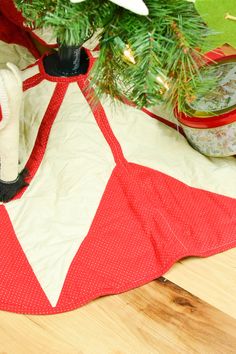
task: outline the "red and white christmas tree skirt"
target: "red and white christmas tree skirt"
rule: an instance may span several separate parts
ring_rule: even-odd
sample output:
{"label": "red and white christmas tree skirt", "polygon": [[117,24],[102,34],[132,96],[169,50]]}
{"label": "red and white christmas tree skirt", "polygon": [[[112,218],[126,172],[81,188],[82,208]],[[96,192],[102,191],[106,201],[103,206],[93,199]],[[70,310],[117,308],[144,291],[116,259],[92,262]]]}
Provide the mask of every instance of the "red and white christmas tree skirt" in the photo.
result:
{"label": "red and white christmas tree skirt", "polygon": [[39,314],[51,314],[72,310],[102,295],[119,293],[141,285],[164,274],[177,260],[189,256],[209,256],[236,246],[236,164],[234,158],[218,159],[207,158],[191,148],[184,137],[176,130],[171,118],[162,119],[150,113],[119,103],[114,106],[108,98],[92,111],[85,90],[86,75],[70,78],[56,78],[45,74],[41,59],[23,72],[24,88],[24,110],[21,120],[20,163],[22,168],[26,166],[29,172],[28,185],[12,202],[0,205],[0,309],[22,313]]}

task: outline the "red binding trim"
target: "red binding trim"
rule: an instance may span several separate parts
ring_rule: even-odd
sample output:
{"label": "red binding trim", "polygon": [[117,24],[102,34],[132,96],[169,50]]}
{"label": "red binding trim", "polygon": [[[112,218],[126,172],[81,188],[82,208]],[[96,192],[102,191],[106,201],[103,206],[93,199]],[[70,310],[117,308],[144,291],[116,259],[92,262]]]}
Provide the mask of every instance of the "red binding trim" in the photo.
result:
{"label": "red binding trim", "polygon": [[27,79],[23,82],[23,91],[25,91],[32,87],[36,86],[37,85],[42,81],[43,81],[43,78],[40,73],[39,73],[34,76]]}
{"label": "red binding trim", "polygon": [[0,106],[0,123],[3,119],[3,117],[1,105]]}
{"label": "red binding trim", "polygon": [[[182,127],[177,124],[172,123],[174,122],[169,121],[166,119],[157,115],[154,113],[150,111],[146,108],[142,108],[141,111],[148,115],[148,116],[157,120],[173,129],[174,129],[184,136],[185,136],[184,129],[183,131]],[[121,102],[131,107],[139,109],[136,104],[131,101],[130,101],[124,97],[125,98],[122,98]]]}
{"label": "red binding trim", "polygon": [[177,126],[179,125],[172,123],[174,122],[171,122],[164,118],[157,115],[145,108],[143,108],[142,111],[148,115],[152,118],[153,118],[170,127],[174,129],[184,136],[185,136],[185,134],[182,128],[183,127]]}
{"label": "red binding trim", "polygon": [[236,109],[232,111],[221,115],[216,117],[214,116],[215,117],[204,118],[190,117],[181,112],[182,113],[176,113],[177,116],[179,121],[183,124],[189,127],[201,129],[205,129],[214,128],[230,124],[236,121]]}
{"label": "red binding trim", "polygon": [[91,69],[95,61],[90,52],[85,48],[84,48],[88,56],[89,60],[89,65],[87,73],[86,74],[80,74],[75,76],[67,77],[58,76],[54,76],[47,74],[44,68],[43,61],[45,57],[51,54],[51,53],[48,52],[43,55],[37,62],[41,76],[45,79],[52,82],[58,82],[65,83],[78,82],[82,77],[86,77],[87,79],[88,74],[87,74]]}

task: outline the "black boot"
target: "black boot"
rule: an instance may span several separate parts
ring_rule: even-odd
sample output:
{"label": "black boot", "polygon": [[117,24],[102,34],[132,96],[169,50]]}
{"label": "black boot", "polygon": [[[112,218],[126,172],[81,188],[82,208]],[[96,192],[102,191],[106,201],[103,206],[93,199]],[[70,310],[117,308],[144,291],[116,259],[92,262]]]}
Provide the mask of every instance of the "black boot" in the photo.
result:
{"label": "black boot", "polygon": [[25,181],[25,177],[27,176],[27,171],[25,170],[23,170],[15,181],[9,182],[5,182],[1,180],[0,181],[0,202],[4,202],[5,203],[9,201],[23,188],[28,185]]}

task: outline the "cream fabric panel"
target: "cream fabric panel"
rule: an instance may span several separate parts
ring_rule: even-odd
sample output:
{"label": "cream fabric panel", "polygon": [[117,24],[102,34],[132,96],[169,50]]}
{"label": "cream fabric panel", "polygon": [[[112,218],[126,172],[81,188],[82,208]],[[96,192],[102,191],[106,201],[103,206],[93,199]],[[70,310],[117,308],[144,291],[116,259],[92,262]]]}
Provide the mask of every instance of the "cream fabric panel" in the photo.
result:
{"label": "cream fabric panel", "polygon": [[[129,161],[153,168],[173,177],[193,187],[199,188],[231,197],[236,197],[236,160],[234,157],[224,158],[208,158],[199,153],[191,147],[183,136],[173,129],[154,119],[142,112],[132,107],[128,107],[118,102],[115,107],[110,104],[109,99],[105,99],[104,106],[112,128],[123,148],[124,154]],[[158,108],[155,113],[166,116],[166,112],[162,113]],[[173,121],[173,116],[168,119]]]}
{"label": "cream fabric panel", "polygon": [[8,44],[2,41],[0,41],[0,69],[5,67],[7,62],[9,61],[13,63],[19,67],[21,69],[23,69],[29,65],[35,62],[35,59],[26,48],[23,47],[15,44]]}
{"label": "cream fabric panel", "polygon": [[[109,178],[115,165],[111,151],[97,125],[88,105],[76,84],[71,84],[52,129],[46,153],[41,166],[30,186],[22,198],[5,205],[13,223],[16,234],[34,272],[52,306],[56,306],[69,267],[79,247],[88,233]],[[47,101],[48,87],[45,91],[45,82],[42,87],[39,87],[40,93],[31,93],[31,100]],[[26,119],[33,122],[36,116],[33,110],[31,115]]]}
{"label": "cream fabric panel", "polygon": [[55,37],[51,28],[47,27],[48,28],[44,28],[36,29],[33,31],[36,36],[44,42],[49,45],[57,45],[57,42]]}
{"label": "cream fabric panel", "polygon": [[36,75],[40,72],[39,69],[38,65],[34,65],[28,68],[24,68],[26,69],[22,70],[22,80],[24,81]]}
{"label": "cream fabric panel", "polygon": [[[43,80],[40,84],[24,92],[24,98],[22,110],[22,115],[20,123],[20,170],[23,169],[33,149],[38,132],[40,126],[48,105],[55,89],[56,84]],[[27,73],[23,71],[23,79],[27,77]],[[32,72],[34,68],[28,70]]]}

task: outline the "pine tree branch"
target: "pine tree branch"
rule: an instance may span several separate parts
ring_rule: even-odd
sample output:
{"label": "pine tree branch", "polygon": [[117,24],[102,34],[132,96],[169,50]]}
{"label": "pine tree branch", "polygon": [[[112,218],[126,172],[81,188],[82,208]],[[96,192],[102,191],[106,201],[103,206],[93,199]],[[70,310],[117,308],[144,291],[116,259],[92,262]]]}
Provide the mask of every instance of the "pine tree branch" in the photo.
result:
{"label": "pine tree branch", "polygon": [[185,101],[194,99],[194,93],[199,86],[202,90],[212,88],[214,84],[212,77],[204,81],[204,85],[201,86],[202,78],[199,68],[204,64],[204,57],[202,51],[208,32],[206,26],[192,3],[185,0],[144,0],[149,9],[149,17],[139,16],[115,5],[108,0],[96,0],[73,4],[68,0],[15,0],[17,5],[32,27],[51,26],[56,36],[62,44],[71,45],[80,45],[95,31],[99,28],[103,28],[100,40],[100,54],[90,75],[91,84],[99,98],[105,93],[119,99],[128,98],[140,107],[159,104],[160,100],[172,106],[178,105],[179,109],[185,109]]}

